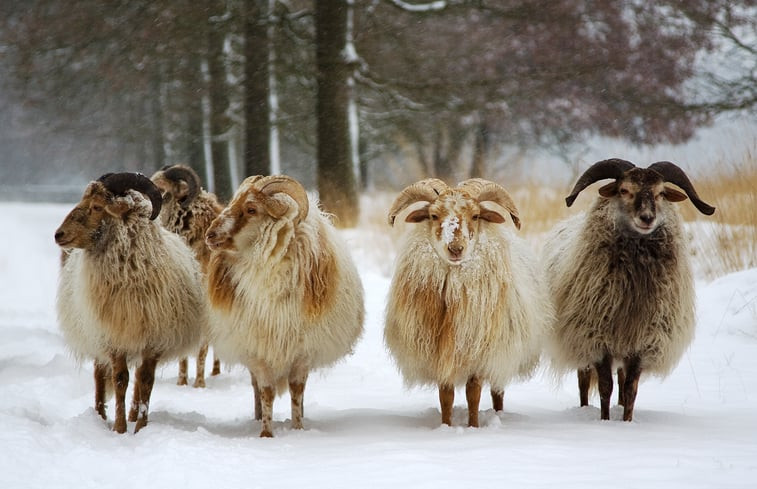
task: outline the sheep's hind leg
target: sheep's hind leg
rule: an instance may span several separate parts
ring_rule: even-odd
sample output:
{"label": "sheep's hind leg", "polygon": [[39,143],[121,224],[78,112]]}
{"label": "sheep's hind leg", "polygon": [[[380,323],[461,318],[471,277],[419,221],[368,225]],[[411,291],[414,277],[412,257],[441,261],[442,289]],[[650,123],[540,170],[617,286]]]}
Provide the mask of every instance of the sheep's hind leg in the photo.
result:
{"label": "sheep's hind leg", "polygon": [[493,409],[497,412],[503,411],[504,391],[503,389],[491,388],[491,394]]}
{"label": "sheep's hind leg", "polygon": [[215,376],[220,374],[221,372],[220,364],[220,360],[216,355],[214,351],[213,359],[214,358],[213,362],[213,366],[211,374],[211,376]]}
{"label": "sheep's hind leg", "polygon": [[642,369],[641,368],[641,361],[639,357],[632,357],[625,360],[625,374],[623,393],[624,391],[624,406],[623,421],[632,421],[635,401],[638,389],[638,385]]}
{"label": "sheep's hind leg", "polygon": [[205,367],[206,359],[208,351],[208,345],[206,342],[200,349],[197,356],[196,370],[196,374],[195,381],[193,385],[194,388],[206,388],[205,375]]}
{"label": "sheep's hind leg", "polygon": [[303,429],[304,405],[304,392],[308,374],[308,369],[303,362],[297,362],[290,371],[288,380],[291,400],[291,407],[292,429]]}
{"label": "sheep's hind leg", "polygon": [[451,422],[455,393],[454,386],[445,384],[441,384],[438,386],[440,403],[441,407],[442,423],[451,426],[453,422]]}
{"label": "sheep's hind leg", "polygon": [[275,391],[273,386],[264,385],[260,390],[261,397],[262,427],[260,437],[269,438],[273,437],[272,424],[272,408],[275,395]]}
{"label": "sheep's hind leg", "polygon": [[95,398],[95,411],[105,420],[107,419],[106,408],[106,398],[107,384],[109,380],[108,378],[111,374],[109,365],[105,363],[96,360],[94,363]]}
{"label": "sheep's hind leg", "polygon": [[262,418],[261,395],[257,380],[252,372],[250,371],[251,382],[253,389],[254,418],[255,420],[260,421]]}
{"label": "sheep's hind leg", "polygon": [[135,430],[135,434],[148,423],[148,413],[150,400],[155,378],[155,371],[158,360],[158,355],[145,355],[140,366],[136,372],[137,382],[139,389],[139,401]]}
{"label": "sheep's hind leg", "polygon": [[587,368],[577,370],[578,384],[579,389],[580,405],[582,407],[589,405],[589,392],[591,384],[592,371],[592,367],[585,367]]}
{"label": "sheep's hind leg", "polygon": [[466,384],[466,398],[468,406],[468,418],[469,416],[468,425],[470,427],[479,427],[479,422],[478,418],[481,389],[481,383],[479,378],[474,375],[469,378]]}
{"label": "sheep's hind leg", "polygon": [[125,433],[127,428],[126,421],[125,399],[129,381],[129,373],[125,355],[119,354],[111,354],[111,360],[112,376],[116,402],[114,430],[118,433]]}
{"label": "sheep's hind leg", "polygon": [[612,357],[610,354],[606,354],[601,362],[596,363],[595,366],[597,372],[601,406],[601,420],[610,420],[610,404],[613,388],[612,363]]}

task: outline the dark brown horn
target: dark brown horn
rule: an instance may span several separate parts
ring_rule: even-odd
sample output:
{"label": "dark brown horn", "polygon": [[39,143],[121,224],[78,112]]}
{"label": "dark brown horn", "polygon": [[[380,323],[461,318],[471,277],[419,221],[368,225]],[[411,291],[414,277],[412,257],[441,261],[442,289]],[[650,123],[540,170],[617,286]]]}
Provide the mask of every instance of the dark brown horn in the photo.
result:
{"label": "dark brown horn", "polygon": [[146,195],[150,200],[152,204],[152,213],[149,220],[153,220],[159,215],[162,204],[162,197],[160,191],[150,179],[141,173],[124,172],[122,173],[106,173],[97,180],[102,183],[108,191],[120,196],[125,195],[127,190],[132,189],[140,192]]}
{"label": "dark brown horn", "polygon": [[180,205],[184,210],[195,200],[200,193],[201,189],[201,185],[200,178],[194,170],[189,167],[182,165],[173,165],[163,170],[165,178],[175,182],[184,181],[188,184],[188,193],[181,202]]}
{"label": "dark brown horn", "polygon": [[294,199],[298,206],[298,211],[297,222],[301,222],[307,217],[309,210],[309,200],[305,188],[296,180],[291,177],[284,175],[274,175],[272,176],[267,176],[254,180],[255,186],[262,193],[266,195],[272,195],[279,192],[285,193]]}
{"label": "dark brown horn", "polygon": [[711,215],[715,212],[715,208],[704,202],[700,199],[690,180],[682,169],[673,163],[668,161],[660,161],[649,166],[648,169],[653,170],[662,175],[664,181],[672,183],[681,188],[687,195],[697,209],[702,213],[706,215]]}
{"label": "dark brown horn", "polygon": [[449,186],[441,180],[434,178],[428,178],[410,185],[403,189],[392,205],[389,214],[389,224],[393,226],[397,213],[398,214],[409,205],[415,202],[425,201],[430,202],[434,202],[441,193],[449,189]]}
{"label": "dark brown horn", "polygon": [[494,182],[479,178],[473,178],[460,183],[458,188],[466,191],[475,199],[479,202],[487,201],[491,201],[498,204],[508,211],[517,229],[521,229],[521,223],[518,211],[510,194],[501,186]]}
{"label": "dark brown horn", "polygon": [[570,195],[565,199],[568,207],[572,205],[579,193],[591,184],[604,179],[617,179],[622,178],[625,172],[635,167],[634,164],[628,161],[616,158],[599,161],[595,163],[585,171],[576,183]]}

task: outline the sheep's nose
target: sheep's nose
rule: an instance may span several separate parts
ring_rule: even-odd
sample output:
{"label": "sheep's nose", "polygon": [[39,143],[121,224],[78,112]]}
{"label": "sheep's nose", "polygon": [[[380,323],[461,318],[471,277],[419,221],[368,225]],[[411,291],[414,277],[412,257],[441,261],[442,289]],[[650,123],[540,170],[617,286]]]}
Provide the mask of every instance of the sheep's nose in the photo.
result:
{"label": "sheep's nose", "polygon": [[54,238],[56,242],[56,243],[61,241],[61,240],[64,236],[64,232],[59,230],[60,231],[56,231]]}
{"label": "sheep's nose", "polygon": [[644,213],[639,216],[639,218],[643,223],[647,225],[651,225],[655,218],[656,217],[652,214],[648,213]]}
{"label": "sheep's nose", "polygon": [[447,246],[449,251],[453,256],[458,256],[462,254],[463,249],[464,249],[462,245],[458,244],[451,244]]}

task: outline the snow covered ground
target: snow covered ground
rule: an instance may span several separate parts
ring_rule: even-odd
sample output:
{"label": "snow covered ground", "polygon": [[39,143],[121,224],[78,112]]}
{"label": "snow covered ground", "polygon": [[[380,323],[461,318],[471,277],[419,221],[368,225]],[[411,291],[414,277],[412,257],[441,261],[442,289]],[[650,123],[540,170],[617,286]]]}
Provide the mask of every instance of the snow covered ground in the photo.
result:
{"label": "snow covered ground", "polygon": [[387,255],[382,260],[380,245],[354,231],[345,233],[355,251],[367,296],[366,332],[354,354],[332,369],[312,375],[305,393],[305,431],[289,430],[289,398],[278,398],[274,405],[275,439],[258,439],[259,425],[252,420],[252,391],[246,370],[228,367],[203,390],[176,386],[176,364],[160,367],[150,407],[150,424],[138,434],[117,435],[93,411],[92,365],[77,365],[68,353],[57,328],[54,307],[59,255],[52,235],[70,206],[41,204],[0,204],[0,401],[0,488],[114,487],[215,488],[257,487],[382,488],[560,487],[667,488],[757,487],[757,269],[736,273],[708,283],[698,282],[698,337],[671,376],[664,380],[648,379],[640,387],[633,423],[619,422],[622,412],[614,406],[610,422],[599,422],[598,398],[591,407],[579,409],[577,388],[573,376],[558,384],[543,372],[527,383],[514,384],[506,390],[504,414],[494,414],[489,398],[482,398],[481,429],[465,428],[464,393],[458,392],[453,427],[441,426],[436,391],[405,388],[382,343],[383,311],[388,288]]}

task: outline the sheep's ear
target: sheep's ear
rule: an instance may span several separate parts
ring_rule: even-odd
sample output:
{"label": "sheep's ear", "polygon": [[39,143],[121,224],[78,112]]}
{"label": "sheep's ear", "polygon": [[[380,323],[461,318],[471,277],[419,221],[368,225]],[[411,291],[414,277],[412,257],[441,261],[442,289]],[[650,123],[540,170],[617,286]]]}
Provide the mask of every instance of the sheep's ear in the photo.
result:
{"label": "sheep's ear", "polygon": [[493,201],[484,201],[480,203],[480,209],[479,218],[492,223],[500,224],[506,222],[506,216],[509,214],[517,230],[521,228],[521,222],[516,210],[506,208]]}
{"label": "sheep's ear", "polygon": [[105,211],[114,217],[120,218],[124,215],[129,211],[130,207],[125,201],[117,200],[110,203],[105,206]]}
{"label": "sheep's ear", "polygon": [[687,199],[687,195],[669,186],[664,187],[663,195],[665,199],[671,202],[679,202],[683,201]]}
{"label": "sheep's ear", "polygon": [[618,182],[614,181],[605,185],[598,189],[598,193],[603,197],[608,198],[614,197],[618,192]]}
{"label": "sheep's ear", "polygon": [[414,210],[407,215],[404,222],[413,223],[418,223],[423,221],[429,219],[428,207],[429,208],[431,203],[427,203],[423,207]]}

